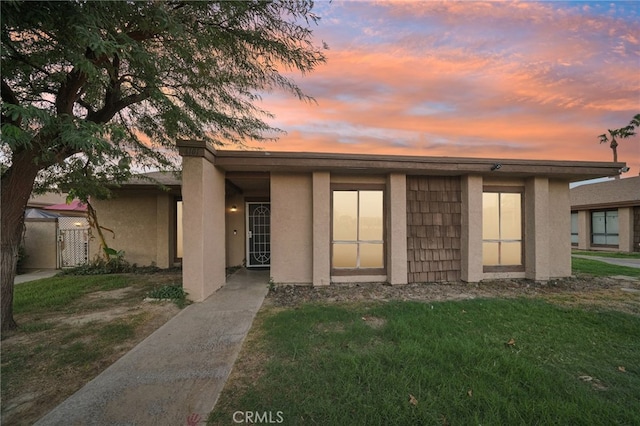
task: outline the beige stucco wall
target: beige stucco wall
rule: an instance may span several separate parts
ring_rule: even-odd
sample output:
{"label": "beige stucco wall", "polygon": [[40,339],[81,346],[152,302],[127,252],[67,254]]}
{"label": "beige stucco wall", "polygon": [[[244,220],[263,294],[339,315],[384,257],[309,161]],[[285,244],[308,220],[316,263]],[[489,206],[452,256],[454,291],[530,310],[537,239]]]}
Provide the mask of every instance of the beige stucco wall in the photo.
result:
{"label": "beige stucco wall", "polygon": [[633,240],[634,242],[633,232],[634,228],[633,223],[634,216],[633,216],[633,207],[618,208],[619,241],[618,250],[626,252],[633,252]]}
{"label": "beige stucco wall", "polygon": [[479,176],[467,175],[469,176],[462,176],[462,216],[461,253],[461,280],[468,282],[478,282],[483,279],[482,252],[482,224],[483,178]]}
{"label": "beige stucco wall", "polygon": [[184,254],[183,263],[183,286],[190,299],[196,301],[201,301],[205,299],[219,288],[226,282],[225,270],[226,260],[225,245],[225,181],[224,172],[217,169],[207,159],[200,157],[184,157],[182,178]]}
{"label": "beige stucco wall", "polygon": [[[226,198],[226,267],[239,266],[245,264],[246,252],[246,233],[245,229],[246,223],[246,213],[244,197],[240,193]],[[236,211],[232,211],[232,206],[235,206]]]}
{"label": "beige stucco wall", "polygon": [[313,280],[313,210],[312,178],[311,174],[293,174],[271,173],[271,275],[276,283],[311,284]]}
{"label": "beige stucco wall", "polygon": [[25,219],[25,231],[24,242],[25,252],[27,256],[23,264],[23,269],[57,269],[57,225],[55,219],[51,220],[33,219]]}
{"label": "beige stucco wall", "polygon": [[330,207],[331,203],[330,176],[329,172],[314,172],[312,176],[313,243],[313,286],[322,286],[329,285],[331,281],[331,246],[331,212]]}
{"label": "beige stucco wall", "polygon": [[388,237],[387,260],[387,271],[389,284],[396,285],[407,284],[408,280],[407,269],[407,196],[406,175],[397,173],[389,175],[387,183],[389,206],[387,210],[389,216],[387,220]]}
{"label": "beige stucco wall", "polygon": [[551,180],[549,185],[549,278],[566,277],[571,275],[571,225],[569,187],[569,183],[565,181]]}
{"label": "beige stucco wall", "polygon": [[[171,233],[174,222],[174,197],[170,194],[153,191],[135,191],[123,190],[116,192],[115,197],[109,200],[93,200],[92,204],[96,211],[100,225],[113,231],[103,230],[107,245],[116,250],[123,250],[125,260],[140,266],[155,264],[163,269],[172,266],[175,254],[174,244]],[[96,230],[92,230],[93,237],[90,242],[90,253],[95,256],[101,255],[100,242]]]}
{"label": "beige stucco wall", "polygon": [[[125,260],[140,265],[148,265],[157,260],[156,256],[157,240],[156,232],[157,220],[157,202],[156,195],[142,192],[123,192],[118,193],[115,197],[109,200],[93,200],[92,204],[97,214],[99,225],[113,231],[113,233],[103,229],[103,233],[107,245],[115,250],[123,250]],[[97,256],[101,254],[100,240],[96,231],[92,230],[93,237],[90,242],[90,252]]]}

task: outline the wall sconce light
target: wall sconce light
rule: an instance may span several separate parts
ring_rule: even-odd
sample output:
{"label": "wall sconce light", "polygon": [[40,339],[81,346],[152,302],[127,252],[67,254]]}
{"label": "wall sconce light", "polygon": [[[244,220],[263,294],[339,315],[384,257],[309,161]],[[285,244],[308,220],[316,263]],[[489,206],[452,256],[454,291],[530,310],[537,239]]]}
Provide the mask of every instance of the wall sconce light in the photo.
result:
{"label": "wall sconce light", "polygon": [[236,205],[232,205],[230,210],[231,212],[235,212],[237,211],[237,207]]}
{"label": "wall sconce light", "polygon": [[80,222],[74,222],[74,226],[79,227],[83,226],[82,225],[82,223]]}
{"label": "wall sconce light", "polygon": [[500,169],[502,166],[502,164],[501,163],[497,163],[493,165],[490,170],[493,171]]}
{"label": "wall sconce light", "polygon": [[629,171],[630,169],[630,167],[624,167],[620,169],[619,169],[618,173],[625,173]]}

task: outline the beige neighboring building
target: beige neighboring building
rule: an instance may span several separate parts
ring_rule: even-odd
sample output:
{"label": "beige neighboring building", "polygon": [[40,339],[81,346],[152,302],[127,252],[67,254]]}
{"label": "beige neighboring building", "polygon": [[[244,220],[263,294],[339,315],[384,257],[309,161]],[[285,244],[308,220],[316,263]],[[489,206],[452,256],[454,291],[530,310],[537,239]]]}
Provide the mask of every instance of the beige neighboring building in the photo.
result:
{"label": "beige neighboring building", "polygon": [[124,249],[131,261],[153,259],[161,267],[172,261],[170,233],[183,232],[183,285],[194,301],[202,301],[225,283],[225,267],[244,264],[249,268],[269,268],[274,282],[320,286],[341,282],[385,282],[395,285],[420,282],[457,281],[477,282],[495,278],[525,278],[540,281],[571,275],[571,232],[569,182],[616,175],[625,163],[487,159],[217,150],[200,142],[180,142],[179,147],[183,160],[182,185],[182,228],[172,217],[178,218],[176,196],[129,188],[125,199],[113,199],[99,214],[105,226],[127,226],[127,232],[117,231],[113,247]]}
{"label": "beige neighboring building", "polygon": [[571,205],[571,241],[574,248],[585,250],[617,251],[626,252],[640,252],[640,176],[629,178],[619,179],[579,186],[571,189],[570,193]]}
{"label": "beige neighboring building", "polygon": [[[181,226],[176,225],[181,221],[181,207],[180,181],[172,173],[152,172],[133,179],[129,182],[113,189],[114,197],[108,200],[91,200],[91,204],[96,211],[99,223],[102,228],[107,245],[117,251],[123,250],[125,261],[140,266],[156,265],[161,268],[168,268],[181,264],[182,246]],[[92,231],[89,248],[92,258],[102,255],[101,245],[95,230]]]}

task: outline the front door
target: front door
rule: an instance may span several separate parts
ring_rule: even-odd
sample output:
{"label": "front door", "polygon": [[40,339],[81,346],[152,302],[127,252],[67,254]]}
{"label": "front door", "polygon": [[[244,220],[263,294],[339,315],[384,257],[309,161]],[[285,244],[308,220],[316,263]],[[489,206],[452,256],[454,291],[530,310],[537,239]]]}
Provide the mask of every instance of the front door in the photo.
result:
{"label": "front door", "polygon": [[266,267],[270,266],[270,203],[266,202],[247,202],[246,210],[247,214],[247,267]]}

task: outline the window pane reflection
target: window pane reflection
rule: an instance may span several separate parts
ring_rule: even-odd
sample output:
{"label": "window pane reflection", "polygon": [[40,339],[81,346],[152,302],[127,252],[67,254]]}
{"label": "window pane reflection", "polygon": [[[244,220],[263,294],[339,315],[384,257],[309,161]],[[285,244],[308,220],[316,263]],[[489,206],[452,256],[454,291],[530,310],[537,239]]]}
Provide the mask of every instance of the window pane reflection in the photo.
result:
{"label": "window pane reflection", "polygon": [[487,266],[510,265],[522,265],[522,193],[485,192],[483,196],[483,265]]}
{"label": "window pane reflection", "polygon": [[332,233],[333,239],[332,267],[349,269],[384,268],[384,220],[383,216],[384,202],[384,193],[380,190],[349,190],[341,191],[333,191],[332,199],[333,203],[333,229]]}
{"label": "window pane reflection", "polygon": [[357,240],[357,232],[358,196],[357,191],[334,191],[333,196],[333,240]]}
{"label": "window pane reflection", "polygon": [[360,198],[359,225],[359,235],[358,240],[363,241],[379,241],[383,239],[383,196],[382,191],[359,191]]}

